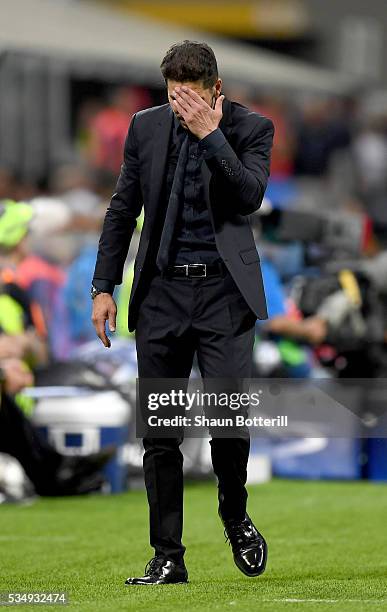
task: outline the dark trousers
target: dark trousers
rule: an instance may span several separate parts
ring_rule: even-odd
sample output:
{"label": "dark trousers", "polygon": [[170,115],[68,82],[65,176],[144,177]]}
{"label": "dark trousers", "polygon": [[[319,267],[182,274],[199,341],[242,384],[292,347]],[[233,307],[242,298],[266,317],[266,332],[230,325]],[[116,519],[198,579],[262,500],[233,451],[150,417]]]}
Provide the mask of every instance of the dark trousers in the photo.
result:
{"label": "dark trousers", "polygon": [[[253,344],[256,316],[248,306],[230,274],[225,270],[223,275],[205,278],[169,277],[157,275],[153,277],[140,308],[136,330],[136,341],[139,378],[189,378],[195,353],[202,378],[228,378],[241,379],[251,377]],[[143,442],[145,451],[143,460],[145,481],[150,513],[150,543],[156,552],[178,562],[182,559],[185,549],[182,543],[183,509],[183,457],[179,447],[183,438],[158,438],[144,437]],[[219,509],[224,518],[243,519],[246,510],[247,492],[245,488],[250,441],[247,434],[241,437],[230,438],[214,437],[210,440],[213,468],[218,480]]]}

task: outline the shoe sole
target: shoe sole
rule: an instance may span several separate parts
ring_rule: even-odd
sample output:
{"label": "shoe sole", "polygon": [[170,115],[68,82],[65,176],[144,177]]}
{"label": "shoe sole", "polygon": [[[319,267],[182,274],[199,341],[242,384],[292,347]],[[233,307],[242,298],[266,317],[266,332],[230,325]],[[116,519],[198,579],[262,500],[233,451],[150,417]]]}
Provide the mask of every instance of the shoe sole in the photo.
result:
{"label": "shoe sole", "polygon": [[154,586],[152,587],[159,586],[167,586],[179,584],[187,584],[190,582],[188,581],[179,581],[181,582],[165,583],[150,583],[140,584],[124,583],[124,586],[144,586],[149,587]]}
{"label": "shoe sole", "polygon": [[267,544],[266,546],[266,556],[265,554],[263,565],[261,569],[258,573],[248,573],[241,568],[236,561],[234,556],[234,562],[236,566],[242,573],[248,577],[258,577],[262,575],[265,572],[267,563],[268,553]]}
{"label": "shoe sole", "polygon": [[237,568],[245,575],[252,578],[261,576],[265,571],[266,567],[266,565],[264,565],[263,569],[258,573],[248,573],[243,569],[234,561]]}

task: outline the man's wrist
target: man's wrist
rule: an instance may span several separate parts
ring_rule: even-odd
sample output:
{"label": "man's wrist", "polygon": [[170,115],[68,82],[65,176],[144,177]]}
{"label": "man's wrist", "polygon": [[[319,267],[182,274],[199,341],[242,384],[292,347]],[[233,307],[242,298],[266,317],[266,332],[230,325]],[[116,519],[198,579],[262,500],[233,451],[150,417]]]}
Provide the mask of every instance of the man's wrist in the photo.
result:
{"label": "man's wrist", "polygon": [[94,300],[97,296],[97,295],[105,293],[105,294],[112,295],[114,290],[114,284],[109,281],[95,281],[93,280],[90,292],[91,298]]}
{"label": "man's wrist", "polygon": [[199,145],[203,154],[204,158],[212,157],[227,141],[221,129],[218,127],[213,130],[204,137],[199,140]]}
{"label": "man's wrist", "polygon": [[202,141],[204,139],[217,129],[218,129],[217,127],[215,128],[209,129],[199,135],[199,141]]}
{"label": "man's wrist", "polygon": [[103,293],[108,293],[112,295],[114,291],[115,285],[115,284],[112,280],[94,278],[92,281],[92,287],[94,287],[98,292]]}

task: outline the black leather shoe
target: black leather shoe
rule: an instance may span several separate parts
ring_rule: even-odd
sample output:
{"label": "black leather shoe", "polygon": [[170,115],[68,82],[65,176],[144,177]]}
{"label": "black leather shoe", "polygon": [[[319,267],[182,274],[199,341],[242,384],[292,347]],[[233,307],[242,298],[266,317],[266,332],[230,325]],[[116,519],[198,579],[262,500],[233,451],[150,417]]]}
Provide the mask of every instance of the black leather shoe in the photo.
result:
{"label": "black leather shoe", "polygon": [[136,578],[128,577],[125,583],[127,585],[147,585],[170,584],[188,583],[188,574],[184,564],[178,565],[162,556],[156,556],[150,560],[146,566],[144,576]]}
{"label": "black leather shoe", "polygon": [[257,577],[265,571],[268,550],[266,541],[256,528],[247,513],[243,521],[235,520],[224,520],[219,512],[219,514],[225,528],[224,532],[226,537],[226,541],[228,540],[232,547],[234,561],[241,572],[250,577]]}

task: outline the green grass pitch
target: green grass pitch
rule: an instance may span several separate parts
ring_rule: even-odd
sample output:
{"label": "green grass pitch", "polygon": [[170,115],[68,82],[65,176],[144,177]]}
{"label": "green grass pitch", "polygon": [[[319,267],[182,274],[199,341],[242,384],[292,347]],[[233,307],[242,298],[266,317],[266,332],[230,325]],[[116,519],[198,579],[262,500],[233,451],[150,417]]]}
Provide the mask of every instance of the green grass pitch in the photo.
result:
{"label": "green grass pitch", "polygon": [[[66,609],[85,611],[152,611],[271,610],[276,612],[299,610],[387,610],[387,486],[369,483],[304,482],[275,480],[264,485],[249,487],[249,512],[269,543],[268,569],[261,577],[252,579],[242,575],[234,565],[230,548],[224,542],[223,530],[217,515],[216,487],[213,483],[187,485],[185,495],[185,530],[186,560],[190,581],[188,585],[149,587],[125,587],[126,576],[140,574],[153,552],[148,546],[146,497],[142,490],[114,496],[92,496],[85,498],[43,499],[30,506],[0,506],[0,591],[67,591],[71,603]],[[12,609],[37,610],[37,606],[18,606]]]}

